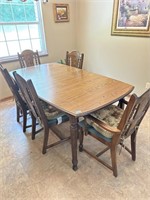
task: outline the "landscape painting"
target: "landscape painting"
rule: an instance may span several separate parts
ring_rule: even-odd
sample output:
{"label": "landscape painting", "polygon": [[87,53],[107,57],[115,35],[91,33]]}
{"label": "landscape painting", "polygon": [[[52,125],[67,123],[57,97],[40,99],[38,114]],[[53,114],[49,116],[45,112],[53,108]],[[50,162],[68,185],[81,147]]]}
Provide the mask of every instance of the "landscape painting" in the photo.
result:
{"label": "landscape painting", "polygon": [[150,35],[150,0],[114,0],[114,5],[112,23],[112,35],[118,35],[137,36],[145,36],[149,37]]}

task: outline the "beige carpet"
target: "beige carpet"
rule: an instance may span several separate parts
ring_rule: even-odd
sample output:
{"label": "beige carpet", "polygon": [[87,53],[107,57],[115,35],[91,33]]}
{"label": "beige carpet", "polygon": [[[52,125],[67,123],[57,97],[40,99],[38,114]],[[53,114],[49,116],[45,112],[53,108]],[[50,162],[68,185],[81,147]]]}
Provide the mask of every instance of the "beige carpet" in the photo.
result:
{"label": "beige carpet", "polygon": [[[67,142],[47,151],[46,155],[42,155],[41,151],[42,147],[43,136],[42,132],[37,135],[34,141],[31,140],[30,128],[25,135],[22,131],[22,126],[16,122],[16,113],[14,101],[10,101],[0,104],[0,200],[80,200],[128,200],[150,200],[150,111],[146,116],[143,121],[139,130],[137,140],[137,158],[136,163],[132,161],[129,154],[123,149],[120,156],[118,152],[118,177],[116,178],[113,176],[111,171],[90,157],[84,152],[78,152],[78,169],[75,173],[72,169],[70,142]],[[101,144],[90,138],[85,137],[85,145],[92,149],[94,151],[103,147]],[[65,133],[69,134],[68,123],[60,127]],[[107,152],[103,157],[106,160],[110,160]],[[50,141],[57,140],[51,133]]]}

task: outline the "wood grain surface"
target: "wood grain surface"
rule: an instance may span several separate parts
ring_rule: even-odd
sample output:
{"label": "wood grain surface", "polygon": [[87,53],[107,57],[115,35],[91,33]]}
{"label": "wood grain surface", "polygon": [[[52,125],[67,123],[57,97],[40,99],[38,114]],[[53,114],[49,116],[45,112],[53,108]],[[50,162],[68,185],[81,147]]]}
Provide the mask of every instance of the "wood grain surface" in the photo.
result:
{"label": "wood grain surface", "polygon": [[132,91],[134,87],[132,85],[110,78],[97,74],[65,65],[60,64],[56,63],[50,63],[48,64],[43,64],[32,67],[25,68],[16,70],[18,74],[24,77],[26,80],[31,79],[33,82],[39,96],[42,99],[59,109],[63,111],[76,117],[83,116],[99,109],[120,99],[128,94]]}

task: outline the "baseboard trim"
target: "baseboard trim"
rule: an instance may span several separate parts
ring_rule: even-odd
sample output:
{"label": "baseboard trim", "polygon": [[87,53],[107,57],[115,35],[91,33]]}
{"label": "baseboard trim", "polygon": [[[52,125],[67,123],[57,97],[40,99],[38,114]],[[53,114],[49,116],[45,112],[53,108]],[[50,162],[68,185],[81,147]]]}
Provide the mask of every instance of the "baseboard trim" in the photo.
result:
{"label": "baseboard trim", "polygon": [[0,99],[0,103],[1,103],[12,100],[15,98],[12,96],[7,97],[2,99]]}

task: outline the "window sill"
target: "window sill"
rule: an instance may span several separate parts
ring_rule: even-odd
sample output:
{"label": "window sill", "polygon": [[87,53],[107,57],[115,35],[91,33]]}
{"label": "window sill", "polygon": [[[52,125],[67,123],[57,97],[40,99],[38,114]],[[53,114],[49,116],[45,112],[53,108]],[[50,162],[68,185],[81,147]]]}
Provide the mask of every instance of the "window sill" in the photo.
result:
{"label": "window sill", "polygon": [[[0,58],[0,62],[1,64],[6,63],[8,63],[18,61],[18,56],[11,56],[13,57],[5,58]],[[41,57],[48,56],[48,53],[39,53],[40,58]]]}

